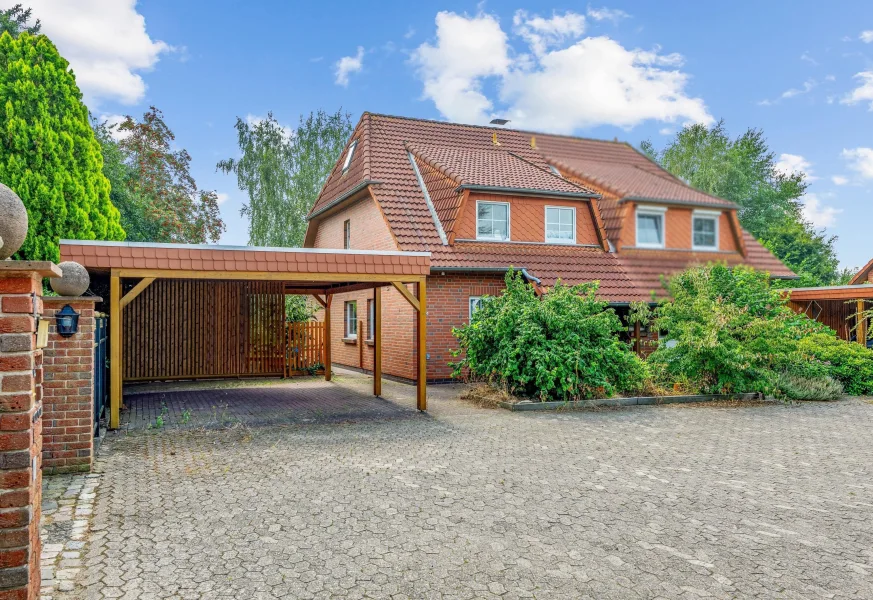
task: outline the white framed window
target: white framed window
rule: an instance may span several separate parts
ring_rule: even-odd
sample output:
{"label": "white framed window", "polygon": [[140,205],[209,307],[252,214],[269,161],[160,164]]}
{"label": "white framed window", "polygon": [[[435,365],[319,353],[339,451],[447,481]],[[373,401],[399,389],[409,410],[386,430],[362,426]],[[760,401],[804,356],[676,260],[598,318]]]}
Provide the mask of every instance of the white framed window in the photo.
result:
{"label": "white framed window", "polygon": [[576,209],[572,207],[557,207],[545,206],[545,241],[549,243],[576,244],[576,225],[575,221],[576,213]]}
{"label": "white framed window", "polygon": [[357,305],[356,301],[346,301],[344,305],[345,321],[345,338],[350,339],[356,339],[358,326],[357,317]]}
{"label": "white framed window", "polygon": [[666,208],[662,207],[638,207],[636,210],[636,245],[640,247],[659,248],[665,248],[665,220]]}
{"label": "white framed window", "polygon": [[506,241],[510,239],[510,207],[509,203],[503,202],[497,202],[477,201],[477,218],[476,222],[477,232],[476,239],[481,240],[502,241]]}
{"label": "white framed window", "polygon": [[350,145],[346,154],[342,169],[342,173],[347,172],[350,166],[357,144],[357,140],[353,140]]}
{"label": "white framed window", "polygon": [[698,250],[718,250],[719,246],[719,221],[720,213],[715,211],[706,211],[694,210],[692,217],[692,241],[693,249]]}
{"label": "white framed window", "polygon": [[[367,328],[367,341],[374,341],[375,325],[375,302],[372,300],[367,300],[368,315]],[[377,287],[376,293],[380,293]]]}
{"label": "white framed window", "polygon": [[350,220],[345,220],[343,227],[343,239],[344,249],[350,249]]}
{"label": "white framed window", "polygon": [[470,296],[469,299],[469,316],[468,314],[469,321],[472,321],[472,317],[475,311],[481,307],[483,302],[483,298],[478,296]]}

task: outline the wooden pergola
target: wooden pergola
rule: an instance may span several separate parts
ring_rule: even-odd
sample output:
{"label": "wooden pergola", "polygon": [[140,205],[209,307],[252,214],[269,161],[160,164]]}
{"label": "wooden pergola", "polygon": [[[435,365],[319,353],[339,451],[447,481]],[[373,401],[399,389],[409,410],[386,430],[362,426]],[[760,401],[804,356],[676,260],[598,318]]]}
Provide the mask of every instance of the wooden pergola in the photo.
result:
{"label": "wooden pergola", "polygon": [[[285,294],[312,295],[324,309],[325,330],[324,343],[324,375],[326,382],[331,380],[331,305],[335,294],[370,289],[374,290],[374,344],[373,394],[381,396],[382,360],[381,287],[391,286],[398,290],[416,312],[417,384],[417,409],[427,410],[426,369],[426,278],[430,269],[430,254],[425,252],[392,252],[321,249],[299,249],[121,242],[103,242],[62,240],[60,244],[61,260],[80,262],[90,273],[108,275],[110,284],[109,306],[110,406],[109,428],[119,428],[123,381],[122,364],[124,319],[130,304],[157,280],[219,281],[230,282],[281,282]],[[123,293],[124,280],[139,281]],[[406,287],[414,284],[415,295]]]}

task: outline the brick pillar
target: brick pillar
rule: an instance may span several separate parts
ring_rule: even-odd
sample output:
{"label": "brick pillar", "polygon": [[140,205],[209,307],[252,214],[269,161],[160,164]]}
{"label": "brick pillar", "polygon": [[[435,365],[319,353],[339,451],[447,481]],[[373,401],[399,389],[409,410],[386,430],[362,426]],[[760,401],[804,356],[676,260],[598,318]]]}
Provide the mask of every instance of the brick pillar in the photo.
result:
{"label": "brick pillar", "polygon": [[37,317],[41,312],[42,277],[47,276],[60,276],[60,271],[52,262],[0,261],[0,600],[29,600],[38,598],[40,587],[40,543],[39,534],[41,491],[41,474],[42,350],[36,348],[36,331]]}
{"label": "brick pillar", "polygon": [[[98,297],[47,297],[43,299],[45,316],[50,317],[49,342],[44,351],[44,388],[42,457],[43,473],[48,474],[90,471],[93,457],[93,441],[94,413],[93,409],[94,345],[95,338],[94,305],[102,299]],[[70,305],[79,315],[78,332],[70,337],[63,337],[58,334],[53,317],[66,305]]]}

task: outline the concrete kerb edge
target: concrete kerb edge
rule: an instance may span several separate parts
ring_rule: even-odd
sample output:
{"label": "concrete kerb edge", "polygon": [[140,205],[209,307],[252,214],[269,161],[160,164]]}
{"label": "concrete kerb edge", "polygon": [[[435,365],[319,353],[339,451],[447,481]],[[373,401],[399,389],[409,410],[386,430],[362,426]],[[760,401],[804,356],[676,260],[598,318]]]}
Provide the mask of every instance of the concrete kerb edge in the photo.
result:
{"label": "concrete kerb edge", "polygon": [[579,409],[603,407],[617,407],[687,403],[698,403],[702,402],[763,400],[763,396],[758,393],[749,393],[745,394],[721,394],[699,395],[669,396],[635,397],[587,400],[563,402],[559,401],[545,402],[535,402],[525,401],[514,403],[502,401],[498,403],[500,407],[511,411],[550,411]]}

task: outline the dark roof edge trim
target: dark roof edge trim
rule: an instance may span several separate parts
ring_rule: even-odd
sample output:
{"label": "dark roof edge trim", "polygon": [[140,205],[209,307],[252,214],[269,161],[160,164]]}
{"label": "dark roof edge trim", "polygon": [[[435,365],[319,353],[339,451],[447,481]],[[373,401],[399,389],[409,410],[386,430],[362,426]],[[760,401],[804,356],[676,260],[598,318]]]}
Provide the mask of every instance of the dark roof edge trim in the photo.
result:
{"label": "dark roof edge trim", "polygon": [[320,215],[346,200],[360,191],[372,184],[380,184],[381,181],[365,179],[348,191],[342,194],[321,208],[307,216],[306,219],[308,221]]}
{"label": "dark roof edge trim", "polygon": [[441,267],[430,265],[431,272],[462,272],[491,273],[505,273],[512,269],[521,272],[525,278],[538,284],[542,281],[531,274],[526,268],[520,267]]}
{"label": "dark roof edge trim", "polygon": [[712,203],[674,199],[664,199],[647,197],[633,196],[626,196],[618,200],[619,205],[626,202],[638,202],[660,204],[688,206],[704,208],[714,208],[736,209],[740,207],[737,204],[723,199],[720,203]]}
{"label": "dark roof edge trim", "polygon": [[559,198],[570,198],[584,200],[599,199],[603,196],[599,194],[582,192],[567,192],[518,188],[465,184],[456,187],[456,191],[468,190],[476,192],[512,194]]}

